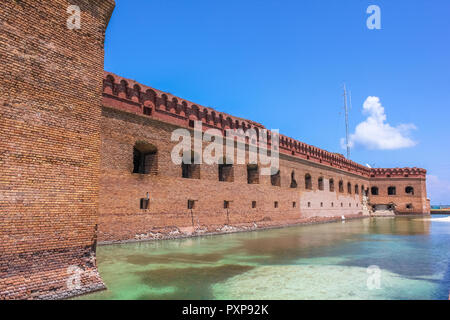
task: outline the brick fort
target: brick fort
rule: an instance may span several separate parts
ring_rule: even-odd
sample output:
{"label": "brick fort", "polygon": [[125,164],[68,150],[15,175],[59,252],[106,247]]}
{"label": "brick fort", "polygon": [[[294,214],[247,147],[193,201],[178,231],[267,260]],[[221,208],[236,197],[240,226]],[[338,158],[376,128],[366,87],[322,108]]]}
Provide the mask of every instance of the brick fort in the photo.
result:
{"label": "brick fort", "polygon": [[[184,128],[193,133],[195,123],[201,122],[202,130],[216,129],[223,133],[226,129],[260,132],[266,129],[263,125],[208,108],[103,70],[104,34],[114,6],[114,0],[4,0],[0,8],[0,55],[4,66],[0,70],[0,238],[0,299],[60,299],[104,289],[104,284],[97,270],[95,253],[97,244],[177,238],[278,227],[304,223],[324,222],[378,215],[426,215],[431,211],[426,191],[426,170],[418,168],[368,168],[343,157],[285,136],[279,135],[279,170],[271,175],[261,175],[262,164],[239,163],[227,159],[221,164],[173,163],[171,153],[177,142],[170,139],[174,130]],[[66,27],[67,9],[71,4],[81,7],[82,28],[72,31]],[[260,143],[258,135],[246,138],[242,145],[233,143],[237,155],[239,148],[248,155],[251,145]],[[72,266],[82,271],[77,286],[70,286]]]}

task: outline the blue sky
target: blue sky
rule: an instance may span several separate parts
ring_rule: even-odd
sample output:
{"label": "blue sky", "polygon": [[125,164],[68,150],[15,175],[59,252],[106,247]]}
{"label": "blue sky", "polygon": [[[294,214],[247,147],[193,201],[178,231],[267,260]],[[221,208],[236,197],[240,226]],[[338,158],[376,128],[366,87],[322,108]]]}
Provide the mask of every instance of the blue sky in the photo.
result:
{"label": "blue sky", "polygon": [[[359,163],[379,167],[417,166],[428,169],[428,192],[433,204],[450,203],[450,22],[450,0],[397,0],[393,1],[335,0],[235,0],[222,1],[202,0],[116,0],[116,7],[106,34],[105,69],[205,106],[259,122],[286,135],[333,152],[345,153],[340,141],[345,135],[345,127],[342,97],[342,84],[346,83],[352,95],[352,108],[349,115],[353,146],[351,158]],[[381,10],[381,30],[369,30],[365,23],[369,16],[366,12],[369,5],[378,5]]]}

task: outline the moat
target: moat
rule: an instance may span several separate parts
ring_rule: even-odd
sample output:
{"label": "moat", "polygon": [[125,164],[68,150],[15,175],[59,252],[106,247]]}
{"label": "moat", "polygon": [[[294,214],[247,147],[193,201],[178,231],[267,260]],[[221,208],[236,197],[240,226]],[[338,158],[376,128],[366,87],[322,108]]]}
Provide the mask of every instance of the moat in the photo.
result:
{"label": "moat", "polygon": [[[450,284],[450,222],[442,221],[440,216],[405,218],[369,218],[344,222],[292,227],[287,228],[184,239],[101,246],[97,249],[99,270],[109,290],[79,297],[81,299],[448,299]],[[378,266],[380,270],[380,288],[368,289],[367,280],[371,275],[368,271],[368,266]]]}

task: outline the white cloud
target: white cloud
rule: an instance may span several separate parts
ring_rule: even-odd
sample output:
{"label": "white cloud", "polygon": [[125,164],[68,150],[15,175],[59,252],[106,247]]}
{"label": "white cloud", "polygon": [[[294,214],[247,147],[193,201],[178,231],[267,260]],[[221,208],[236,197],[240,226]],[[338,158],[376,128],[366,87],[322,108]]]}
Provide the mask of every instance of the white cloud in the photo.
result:
{"label": "white cloud", "polygon": [[[357,125],[354,133],[349,136],[349,141],[350,147],[354,147],[356,145],[360,145],[370,149],[383,150],[391,150],[412,147],[416,145],[417,143],[409,137],[411,130],[415,130],[416,128],[414,124],[401,124],[395,127],[386,122],[387,118],[384,107],[382,106],[379,97],[369,96],[363,104],[363,113],[368,115],[366,120]],[[345,149],[345,140],[341,138],[341,144]]]}

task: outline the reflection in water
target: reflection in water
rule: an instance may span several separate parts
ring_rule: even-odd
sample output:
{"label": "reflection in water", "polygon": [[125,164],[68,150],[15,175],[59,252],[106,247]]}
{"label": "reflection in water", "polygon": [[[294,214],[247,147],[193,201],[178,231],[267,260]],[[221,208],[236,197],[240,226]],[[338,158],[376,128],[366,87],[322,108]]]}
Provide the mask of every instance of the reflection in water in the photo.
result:
{"label": "reflection in water", "polygon": [[[447,299],[450,286],[450,223],[400,217],[396,218],[370,218],[352,221],[242,233],[186,239],[104,246],[98,248],[99,270],[109,290],[81,297],[81,299]],[[367,267],[376,264],[380,269],[381,289],[369,290],[366,283],[368,278]]]}

